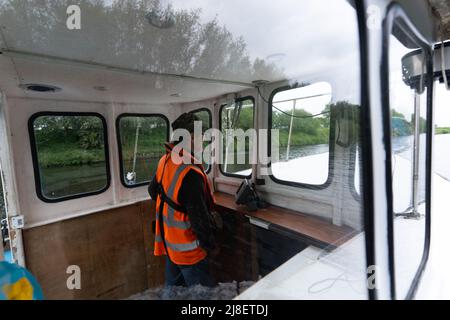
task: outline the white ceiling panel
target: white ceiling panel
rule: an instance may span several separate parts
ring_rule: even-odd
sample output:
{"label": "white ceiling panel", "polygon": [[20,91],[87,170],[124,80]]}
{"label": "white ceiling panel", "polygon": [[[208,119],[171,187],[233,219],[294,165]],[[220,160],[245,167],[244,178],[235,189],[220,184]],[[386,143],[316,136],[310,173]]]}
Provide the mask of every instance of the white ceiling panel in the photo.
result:
{"label": "white ceiling panel", "polygon": [[[243,87],[225,84],[209,83],[200,81],[196,81],[129,72],[101,70],[95,67],[72,65],[57,63],[53,63],[43,60],[39,60],[16,58],[12,59],[4,55],[0,55],[0,87],[8,96],[65,100],[111,102],[144,103],[148,104],[159,103],[175,103],[196,101],[221,95],[226,93],[242,91]],[[18,85],[31,83],[45,84],[59,87],[63,90],[53,93],[46,93],[32,92],[21,89]],[[99,91],[93,87],[104,87],[107,91]],[[175,94],[180,96],[171,96]]]}

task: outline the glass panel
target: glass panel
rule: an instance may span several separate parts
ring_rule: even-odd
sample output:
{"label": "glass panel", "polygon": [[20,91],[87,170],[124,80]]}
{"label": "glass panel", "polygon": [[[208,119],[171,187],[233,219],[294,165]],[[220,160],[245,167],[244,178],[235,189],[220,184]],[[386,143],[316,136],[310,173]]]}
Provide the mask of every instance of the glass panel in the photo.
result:
{"label": "glass panel", "polygon": [[196,115],[202,123],[202,127],[205,128],[209,129],[211,121],[212,121],[210,112],[206,110],[200,110],[196,111],[191,112]]}
{"label": "glass panel", "polygon": [[54,200],[67,197],[100,191],[107,186],[108,180],[105,152],[105,129],[101,118],[94,116],[50,115],[48,116],[39,116],[34,120],[33,125],[42,196],[47,199]]}
{"label": "glass panel", "polygon": [[[330,185],[318,190],[281,186],[265,176],[266,185],[256,187],[270,204],[274,220],[267,231],[264,221],[249,220],[244,214],[230,214],[229,210],[220,211],[224,228],[217,232],[218,254],[211,257],[211,274],[216,282],[227,283],[208,291],[182,287],[169,291],[160,285],[142,289],[144,297],[218,298],[218,292],[226,291],[222,298],[296,299],[367,299],[367,267],[365,263],[365,240],[362,202],[351,194],[355,172],[355,149],[359,119],[352,110],[361,106],[360,53],[357,15],[351,0],[325,1],[309,0],[258,1],[218,0],[86,0],[78,2],[81,24],[79,30],[74,23],[76,12],[67,14],[69,1],[40,0],[0,0],[0,18],[2,29],[0,47],[5,48],[2,63],[11,64],[11,77],[2,76],[0,86],[14,96],[20,93],[14,80],[14,73],[22,74],[24,79],[42,79],[62,87],[61,91],[50,93],[28,92],[29,97],[49,98],[73,101],[100,101],[130,110],[144,106],[164,108],[173,116],[188,103],[196,101],[221,101],[224,97],[253,95],[257,104],[247,100],[224,106],[218,115],[224,133],[233,128],[245,130],[253,128],[254,107],[258,107],[261,129],[269,128],[269,96],[276,88],[314,85],[323,82],[332,88],[331,101],[321,103],[317,111],[301,106],[310,113],[322,112],[328,104],[335,106],[333,118],[321,117],[323,133],[328,126],[330,155],[313,173],[317,181],[306,180],[308,172],[294,178],[301,166],[292,166],[286,180],[321,183],[331,176]],[[147,181],[155,170],[156,160],[164,149],[158,144],[168,138],[154,122],[145,129],[146,121],[159,121],[155,118],[139,118],[142,122],[137,140],[138,118],[123,118],[126,129],[117,128],[123,136],[123,178],[129,185]],[[86,174],[80,167],[88,167],[92,177],[98,173],[92,167],[106,160],[95,158],[101,148],[81,148],[78,139],[66,139],[64,147],[75,160],[62,167],[55,166],[52,170],[63,170],[65,176],[57,183],[66,184],[84,179]],[[236,139],[225,134],[222,143],[229,148],[219,154],[227,161],[221,165],[222,171],[243,177],[251,173],[248,139],[243,140],[245,149],[241,152],[231,145]],[[94,276],[110,271],[104,264],[95,264],[95,270],[85,270],[87,279],[97,279],[98,292],[87,292],[95,298],[109,282]],[[45,149],[63,148],[60,144],[42,139],[38,144],[40,162],[44,163],[60,152],[45,152]],[[143,267],[143,272],[150,277],[149,284],[159,283],[164,277],[164,270],[156,267],[147,274]],[[107,183],[104,165],[98,175],[103,181],[94,186],[89,180],[79,192],[99,188]],[[141,283],[127,277],[122,265],[113,270],[120,283]],[[218,191],[233,192],[236,186],[216,179]],[[96,79],[95,89],[84,86],[86,77]],[[109,247],[114,251],[123,245],[120,236]],[[132,292],[131,288],[111,293],[111,297]],[[43,254],[44,264],[53,261],[52,256]],[[221,193],[223,198],[233,204],[233,196]],[[302,129],[293,122],[293,136]],[[61,139],[64,130],[58,130],[54,139]],[[46,130],[44,125],[36,125],[34,131]],[[259,94],[254,87],[254,81],[261,85]],[[72,166],[75,172],[67,177],[67,172]],[[137,269],[136,278],[143,279],[142,274]],[[235,163],[243,155],[244,163]],[[293,214],[279,207],[289,207]],[[144,232],[151,232],[149,222]],[[80,153],[82,165],[76,162]]]}
{"label": "glass panel", "polygon": [[[200,109],[202,110],[192,111],[192,113],[196,115],[202,123],[202,127],[204,131],[205,131],[211,128],[212,119],[211,118],[211,114],[208,110]],[[211,158],[211,154],[204,152],[202,157],[201,158],[202,159],[204,163],[204,167],[205,171],[208,171],[210,167]],[[203,151],[204,151],[206,147],[211,143],[207,141],[204,141],[203,146]],[[200,159],[200,154],[196,157]]]}
{"label": "glass panel", "polygon": [[163,117],[157,116],[125,116],[120,118],[119,123],[119,129],[122,157],[123,180],[127,186],[131,186],[148,182],[155,173],[160,158],[165,152],[164,143],[168,141],[168,129],[167,122]]}
{"label": "glass panel", "polygon": [[3,182],[1,171],[1,166],[0,169],[0,233],[2,249],[1,247],[0,249],[3,253],[3,258],[5,261],[12,262],[12,254],[10,246],[9,233],[6,210],[4,195]]}
{"label": "glass panel", "polygon": [[254,104],[252,99],[247,99],[235,103],[231,105],[226,105],[221,108],[221,127],[223,138],[223,158],[220,165],[223,172],[227,174],[232,174],[242,176],[248,176],[251,174],[250,147],[250,138],[247,136],[239,135],[237,130],[241,130],[246,131],[253,128],[254,108]]}
{"label": "glass panel", "polygon": [[426,147],[427,106],[426,99],[427,91],[424,86],[425,70],[423,54],[416,58],[420,66],[420,73],[411,78],[411,72],[403,68],[402,58],[413,50],[405,46],[401,41],[408,39],[404,33],[400,32],[401,28],[394,28],[397,32],[391,35],[389,41],[389,71],[390,81],[389,85],[391,121],[392,171],[394,222],[395,275],[398,298],[405,298],[419,266],[424,251],[425,231],[425,211],[426,207],[425,198],[426,186],[425,182],[426,154]]}
{"label": "glass panel", "polygon": [[[83,1],[80,5],[80,30],[73,19],[68,19],[67,9],[70,4],[65,1],[4,0],[0,2],[0,20],[5,28],[2,32],[9,47],[21,51],[121,67],[135,70],[187,75],[214,79],[250,82],[256,79],[274,81],[304,73],[317,72],[316,67],[331,68],[336,59],[343,58],[338,51],[350,43],[341,41],[343,28],[351,27],[351,8],[343,10],[340,1],[327,3],[328,12],[339,12],[339,16],[328,14],[326,23],[317,17],[325,13],[318,10],[315,2],[310,0],[302,1],[286,0],[280,5],[251,1],[243,5],[241,1],[221,1],[215,6],[206,0],[192,1],[178,0],[144,1],[126,0]],[[321,65],[304,61],[306,56],[316,57],[325,43],[334,48],[333,59],[329,59]],[[291,32],[295,30],[321,30],[306,40],[293,44]],[[272,26],[267,26],[267,21],[272,21]],[[299,64],[298,57],[303,57]]]}
{"label": "glass panel", "polygon": [[[282,181],[316,185],[325,184],[329,177],[330,135],[331,91],[331,87],[328,83],[322,82],[298,88],[277,92],[272,99],[272,129],[279,129],[279,152],[280,162],[272,163],[272,173],[275,178]],[[290,170],[294,165],[298,169],[294,171]]]}
{"label": "glass panel", "polygon": [[434,170],[440,178],[435,176],[434,178],[439,180],[443,179],[450,182],[450,109],[448,106],[448,101],[450,101],[450,91],[446,90],[445,85],[446,84],[436,83],[435,115],[434,116],[436,128],[435,129],[434,145],[433,160]]}

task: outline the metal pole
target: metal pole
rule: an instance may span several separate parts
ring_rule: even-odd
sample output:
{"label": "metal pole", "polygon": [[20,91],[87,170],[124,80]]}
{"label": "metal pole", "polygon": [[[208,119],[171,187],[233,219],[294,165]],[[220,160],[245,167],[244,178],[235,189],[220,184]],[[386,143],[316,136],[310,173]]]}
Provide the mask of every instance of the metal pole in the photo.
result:
{"label": "metal pole", "polygon": [[410,217],[412,218],[416,218],[420,217],[420,213],[418,211],[418,206],[419,200],[418,196],[419,180],[419,166],[420,156],[419,158],[420,152],[420,95],[416,90],[415,95],[414,130],[413,168],[413,174],[412,197],[412,211]]}
{"label": "metal pole", "polygon": [[290,147],[292,131],[294,115],[295,114],[296,102],[298,100],[294,100],[293,105],[292,113],[291,115],[289,131],[287,147],[286,157],[286,161],[290,160],[289,159]]}
{"label": "metal pole", "polygon": [[418,195],[419,187],[420,149],[420,94],[415,90],[414,97],[414,131],[412,167],[412,196],[411,211],[403,213],[396,214],[396,216],[401,216],[407,219],[420,219],[422,216],[418,210],[419,200],[419,193]]}
{"label": "metal pole", "polygon": [[226,133],[225,136],[226,137],[225,142],[225,151],[224,168],[224,172],[227,172],[228,162],[229,136],[229,131],[231,127],[230,121],[230,117],[231,109],[227,109],[226,113],[227,117],[226,119],[227,127]]}

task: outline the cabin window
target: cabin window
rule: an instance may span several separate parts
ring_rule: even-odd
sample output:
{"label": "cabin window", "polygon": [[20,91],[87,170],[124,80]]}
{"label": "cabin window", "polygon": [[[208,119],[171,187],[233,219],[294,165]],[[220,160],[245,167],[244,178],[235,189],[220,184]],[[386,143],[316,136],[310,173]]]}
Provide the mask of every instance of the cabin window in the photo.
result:
{"label": "cabin window", "polygon": [[361,196],[361,181],[360,172],[361,168],[360,168],[362,160],[361,149],[360,145],[357,145],[355,149],[354,159],[355,167],[353,178],[353,190],[356,195],[356,199],[357,198]]}
{"label": "cabin window", "polygon": [[121,169],[121,180],[125,187],[133,187],[140,186],[149,182],[152,176],[156,173],[156,169],[160,158],[165,152],[164,143],[168,141],[169,137],[169,123],[166,117],[162,115],[147,115],[125,114],[118,117],[117,124],[118,139]]}
{"label": "cabin window", "polygon": [[[396,20],[392,33],[389,37],[389,97],[391,137],[391,159],[393,204],[393,228],[396,293],[398,298],[402,299],[406,298],[421,263],[426,243],[427,204],[426,200],[427,189],[426,168],[428,115],[426,62],[425,55],[414,49],[420,47],[418,42],[414,43],[413,33],[407,33]],[[405,70],[405,66],[401,61],[412,55],[416,55],[416,70]]]}
{"label": "cabin window", "polygon": [[[202,121],[202,126],[203,130],[206,130],[212,128],[212,117],[210,109],[202,108],[190,112],[194,114],[200,119],[201,123]],[[211,167],[210,165],[211,161],[211,154],[204,152],[203,153],[202,159],[204,163],[204,167],[206,172],[209,172]],[[203,151],[211,142],[207,141],[206,140],[203,144]]]}
{"label": "cabin window", "polygon": [[35,171],[36,187],[39,198],[46,202],[55,202],[101,193],[108,188],[110,179],[106,127],[106,122],[101,115],[93,113],[39,113],[30,118],[30,133]]}
{"label": "cabin window", "polygon": [[209,128],[208,129],[212,127],[212,119],[210,110],[209,110],[205,108],[204,108],[196,110],[190,112],[194,114],[202,121],[202,123],[203,127]]}
{"label": "cabin window", "polygon": [[[326,184],[329,177],[330,155],[330,136],[331,100],[332,90],[330,84],[323,82],[317,83],[296,88],[283,88],[275,90],[270,100],[271,114],[270,120],[272,129],[278,130],[278,156],[272,159],[271,168],[272,177],[277,183],[296,184],[319,186]],[[275,154],[274,145],[272,141],[271,154]]]}
{"label": "cabin window", "polygon": [[222,157],[220,163],[220,170],[225,176],[245,177],[249,177],[252,171],[251,154],[250,152],[251,148],[253,134],[252,130],[254,126],[254,102],[253,98],[241,98],[230,104],[226,104],[221,107],[220,114],[220,129],[222,133]]}

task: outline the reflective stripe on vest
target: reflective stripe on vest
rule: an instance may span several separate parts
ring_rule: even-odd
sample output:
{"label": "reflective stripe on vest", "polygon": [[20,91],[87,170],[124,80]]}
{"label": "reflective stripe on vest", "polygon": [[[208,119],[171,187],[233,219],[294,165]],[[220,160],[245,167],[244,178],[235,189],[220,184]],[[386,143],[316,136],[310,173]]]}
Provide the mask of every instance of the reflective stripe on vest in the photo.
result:
{"label": "reflective stripe on vest", "polygon": [[[165,204],[168,208],[167,212],[167,216],[163,214],[163,219],[168,227],[173,227],[185,230],[189,229],[191,226],[190,222],[179,221],[175,220],[175,209],[170,206],[166,203]],[[182,164],[178,167],[175,173],[167,194],[168,197],[174,201],[177,201],[174,198],[175,187],[180,176],[184,169],[185,169],[191,165]],[[157,220],[159,217],[159,212],[157,210],[157,216]]]}
{"label": "reflective stripe on vest", "polygon": [[[190,222],[179,221],[175,220],[175,209],[168,205],[167,217],[163,215],[165,223],[166,223],[168,227],[174,227],[185,230],[189,229],[191,226]],[[173,179],[169,188],[167,194],[168,197],[175,201],[178,199],[174,199],[175,187],[179,178],[181,174],[184,170],[185,169],[191,165],[181,164],[177,169],[174,175]]]}
{"label": "reflective stripe on vest", "polygon": [[[200,241],[196,240],[190,243],[177,244],[171,243],[166,240],[166,243],[167,247],[175,251],[183,252],[184,251],[190,251],[195,249],[199,247],[199,242]],[[163,242],[162,238],[160,235],[156,235],[155,237],[155,241],[158,242]]]}

